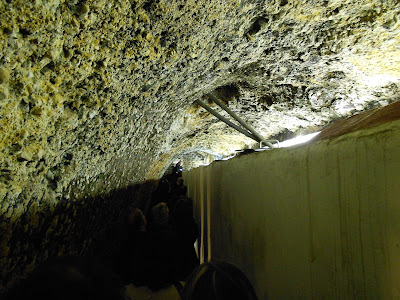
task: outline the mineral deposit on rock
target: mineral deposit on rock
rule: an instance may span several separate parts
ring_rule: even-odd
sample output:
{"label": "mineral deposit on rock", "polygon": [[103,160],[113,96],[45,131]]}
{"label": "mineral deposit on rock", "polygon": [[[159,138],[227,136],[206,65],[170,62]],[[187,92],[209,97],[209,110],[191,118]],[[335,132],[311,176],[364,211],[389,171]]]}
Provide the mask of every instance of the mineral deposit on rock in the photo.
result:
{"label": "mineral deposit on rock", "polygon": [[[16,242],[12,237],[19,232],[32,235],[33,229],[39,231],[44,247],[57,247],[50,242],[57,234],[46,229],[66,224],[61,230],[72,233],[76,231],[67,220],[74,219],[74,209],[69,216],[55,215],[60,204],[78,201],[85,208],[85,198],[102,195],[153,179],[158,179],[178,156],[187,156],[187,167],[233,154],[235,150],[254,147],[257,143],[218,120],[194,102],[200,98],[216,110],[222,111],[204,95],[211,93],[218,97],[265,138],[282,138],[318,130],[332,121],[375,107],[382,106],[399,99],[400,60],[400,5],[398,1],[316,0],[272,1],[250,0],[137,0],[106,1],[102,0],[1,0],[0,6],[0,214],[5,224],[2,233],[0,248],[1,263],[6,271],[20,273],[34,267],[35,259],[44,260],[39,243],[31,249],[34,257],[14,260],[33,244],[31,240]],[[90,247],[88,236],[80,236],[84,246],[57,248],[60,253]],[[46,211],[46,218],[38,219],[33,215]]]}

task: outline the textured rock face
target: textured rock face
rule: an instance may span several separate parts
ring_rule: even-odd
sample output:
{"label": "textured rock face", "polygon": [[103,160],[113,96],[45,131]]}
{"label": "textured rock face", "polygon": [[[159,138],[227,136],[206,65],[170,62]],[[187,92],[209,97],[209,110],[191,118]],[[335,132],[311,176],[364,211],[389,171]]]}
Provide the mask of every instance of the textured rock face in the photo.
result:
{"label": "textured rock face", "polygon": [[[175,157],[183,156],[204,160],[228,155],[238,149],[253,147],[254,141],[231,129],[193,102],[208,93],[216,94],[266,138],[281,137],[318,129],[332,121],[372,107],[382,106],[399,99],[400,59],[400,4],[396,1],[258,1],[252,0],[122,1],[48,1],[2,0],[0,4],[1,17],[0,64],[0,213],[5,223],[27,215],[34,208],[52,214],[59,203],[94,197],[160,176]],[[10,234],[1,243],[3,257],[7,257]]]}

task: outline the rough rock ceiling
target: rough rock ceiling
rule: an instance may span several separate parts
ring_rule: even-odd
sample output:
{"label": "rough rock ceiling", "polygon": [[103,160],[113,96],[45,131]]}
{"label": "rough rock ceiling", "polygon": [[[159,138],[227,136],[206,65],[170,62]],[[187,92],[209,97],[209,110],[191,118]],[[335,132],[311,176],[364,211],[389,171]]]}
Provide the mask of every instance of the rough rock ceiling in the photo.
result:
{"label": "rough rock ceiling", "polygon": [[32,200],[52,206],[62,198],[91,196],[160,176],[175,158],[185,155],[199,160],[225,156],[237,150],[254,146],[254,141],[236,132],[193,103],[208,93],[216,94],[266,138],[283,137],[319,129],[331,122],[367,109],[384,105],[399,99],[400,59],[400,4],[397,0],[345,1],[326,1],[189,0],[185,1],[157,0],[152,1],[58,0],[49,1],[1,0],[0,5],[1,16],[0,63],[0,160],[1,167],[0,198],[2,214],[22,210]]}

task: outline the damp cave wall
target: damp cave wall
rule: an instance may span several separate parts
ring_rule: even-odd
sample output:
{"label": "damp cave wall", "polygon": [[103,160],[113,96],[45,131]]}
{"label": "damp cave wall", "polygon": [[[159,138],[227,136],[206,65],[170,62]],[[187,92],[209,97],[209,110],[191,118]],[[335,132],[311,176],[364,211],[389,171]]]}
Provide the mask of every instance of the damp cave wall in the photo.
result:
{"label": "damp cave wall", "polygon": [[398,217],[400,213],[400,120],[369,129],[357,131],[333,139],[323,140],[313,144],[284,149],[278,149],[251,154],[224,161],[215,162],[206,167],[199,167],[183,174],[189,195],[195,202],[194,214],[198,223],[202,225],[201,240],[204,248],[200,254],[203,260],[212,259],[226,260],[238,265],[250,279],[260,299],[398,299],[400,295],[398,282],[400,266],[400,223]]}
{"label": "damp cave wall", "polygon": [[101,0],[0,0],[0,291],[14,280],[23,277],[53,255],[91,254],[113,234],[122,209],[130,202],[138,186],[145,182],[159,178],[173,159],[182,153],[202,150],[221,156],[227,155],[236,149],[248,148],[252,144],[192,103],[209,92],[215,92],[266,137],[324,126],[333,119],[342,117],[398,99],[400,25],[398,1],[335,1],[191,0],[185,1],[163,0],[152,1],[136,0],[105,1]]}

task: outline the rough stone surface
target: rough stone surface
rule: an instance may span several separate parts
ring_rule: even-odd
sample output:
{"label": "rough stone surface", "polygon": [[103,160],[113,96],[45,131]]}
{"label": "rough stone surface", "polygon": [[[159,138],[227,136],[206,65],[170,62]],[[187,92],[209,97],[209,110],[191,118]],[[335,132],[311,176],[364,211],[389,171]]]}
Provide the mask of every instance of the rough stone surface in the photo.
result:
{"label": "rough stone surface", "polygon": [[[187,155],[187,166],[194,166],[204,161],[229,155],[239,149],[254,147],[255,142],[230,128],[193,102],[213,92],[266,138],[282,138],[319,129],[332,121],[375,107],[399,100],[400,58],[400,4],[397,0],[377,1],[332,1],[190,0],[184,1],[162,0],[147,1],[61,0],[1,0],[0,8],[0,209],[3,231],[0,251],[4,273],[21,264],[12,260],[8,242],[15,233],[11,225],[16,221],[22,224],[34,207],[39,212],[48,211],[50,220],[60,203],[78,201],[103,195],[161,176],[175,158]],[[28,239],[21,249],[40,248]],[[33,226],[44,226],[44,222],[33,219]],[[58,222],[68,222],[61,218]]]}

